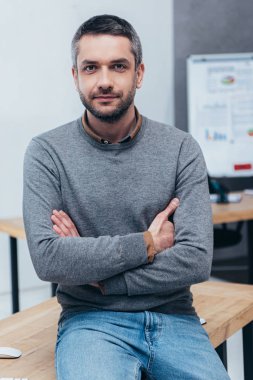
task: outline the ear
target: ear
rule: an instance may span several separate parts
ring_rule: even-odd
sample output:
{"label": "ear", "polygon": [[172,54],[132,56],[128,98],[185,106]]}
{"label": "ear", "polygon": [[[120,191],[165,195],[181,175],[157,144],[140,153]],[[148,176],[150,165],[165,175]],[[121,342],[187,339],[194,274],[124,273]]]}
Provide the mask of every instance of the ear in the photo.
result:
{"label": "ear", "polygon": [[73,65],[72,70],[72,75],[74,79],[76,89],[78,89],[78,72],[77,70]]}
{"label": "ear", "polygon": [[145,68],[143,61],[139,66],[137,70],[137,81],[136,86],[138,89],[141,88],[143,80]]}

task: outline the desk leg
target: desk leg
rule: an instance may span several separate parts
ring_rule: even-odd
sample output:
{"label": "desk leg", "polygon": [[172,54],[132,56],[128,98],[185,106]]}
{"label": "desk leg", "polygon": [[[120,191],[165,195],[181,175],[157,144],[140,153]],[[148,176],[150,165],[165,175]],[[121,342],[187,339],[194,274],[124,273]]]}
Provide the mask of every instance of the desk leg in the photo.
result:
{"label": "desk leg", "polygon": [[249,284],[253,284],[253,220],[249,220],[247,223],[248,231],[247,230],[248,238],[248,267],[249,265],[248,274],[248,280]]}
{"label": "desk leg", "polygon": [[57,284],[55,283],[51,283],[51,294],[53,298],[56,294]]}
{"label": "desk leg", "polygon": [[18,267],[17,246],[17,239],[12,237],[10,237],[10,244],[11,264],[11,275],[12,295],[12,312],[15,313],[19,311],[19,297],[18,276]]}
{"label": "desk leg", "polygon": [[243,328],[243,348],[244,368],[244,380],[252,380],[253,378],[253,364],[252,360],[253,356],[253,322],[251,322]]}
{"label": "desk leg", "polygon": [[225,340],[224,342],[217,347],[216,346],[216,351],[220,358],[225,368],[227,369],[227,343]]}

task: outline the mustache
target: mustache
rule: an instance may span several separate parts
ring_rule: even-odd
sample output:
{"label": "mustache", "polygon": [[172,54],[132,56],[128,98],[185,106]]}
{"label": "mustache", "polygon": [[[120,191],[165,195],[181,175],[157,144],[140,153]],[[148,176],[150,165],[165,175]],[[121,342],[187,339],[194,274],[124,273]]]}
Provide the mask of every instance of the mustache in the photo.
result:
{"label": "mustache", "polygon": [[92,94],[92,98],[100,97],[101,96],[106,95],[110,95],[114,97],[121,97],[122,95],[122,93],[120,92],[114,92],[110,89],[105,89],[107,90],[102,90],[98,92]]}

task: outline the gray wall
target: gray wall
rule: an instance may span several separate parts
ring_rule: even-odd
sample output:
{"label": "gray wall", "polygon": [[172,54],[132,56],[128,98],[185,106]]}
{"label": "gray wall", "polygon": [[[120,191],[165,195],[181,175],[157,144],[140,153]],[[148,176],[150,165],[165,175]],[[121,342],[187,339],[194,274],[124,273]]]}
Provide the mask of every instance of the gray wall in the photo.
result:
{"label": "gray wall", "polygon": [[187,130],[186,88],[186,58],[191,54],[249,52],[253,52],[253,35],[252,30],[253,0],[244,0],[240,1],[236,0],[176,0],[174,3],[174,38],[175,82],[175,118],[177,127],[183,130]]}

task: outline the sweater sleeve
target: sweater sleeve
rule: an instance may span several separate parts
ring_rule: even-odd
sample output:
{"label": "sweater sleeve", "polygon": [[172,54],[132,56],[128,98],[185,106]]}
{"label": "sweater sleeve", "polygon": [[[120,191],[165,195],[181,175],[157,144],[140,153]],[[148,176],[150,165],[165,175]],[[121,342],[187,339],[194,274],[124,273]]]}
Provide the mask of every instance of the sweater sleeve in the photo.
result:
{"label": "sweater sleeve", "polygon": [[161,293],[186,287],[207,280],[210,276],[213,248],[213,231],[211,207],[207,179],[207,172],[205,163],[201,149],[195,140],[189,134],[183,141],[178,159],[175,196],[179,198],[180,204],[174,215],[175,241],[174,246],[157,254],[152,264],[144,265],[108,279],[102,282],[103,290],[105,295],[119,294],[136,295]]}
{"label": "sweater sleeve", "polygon": [[32,140],[26,151],[24,162],[23,212],[24,222],[28,245],[32,261],[39,278],[46,281],[68,285],[82,285],[100,281],[144,264],[148,263],[147,250],[143,233],[134,233],[123,236],[77,237],[59,237],[52,229],[51,217],[53,209],[64,209],[62,200],[60,176],[55,163],[48,151],[36,140]]}

